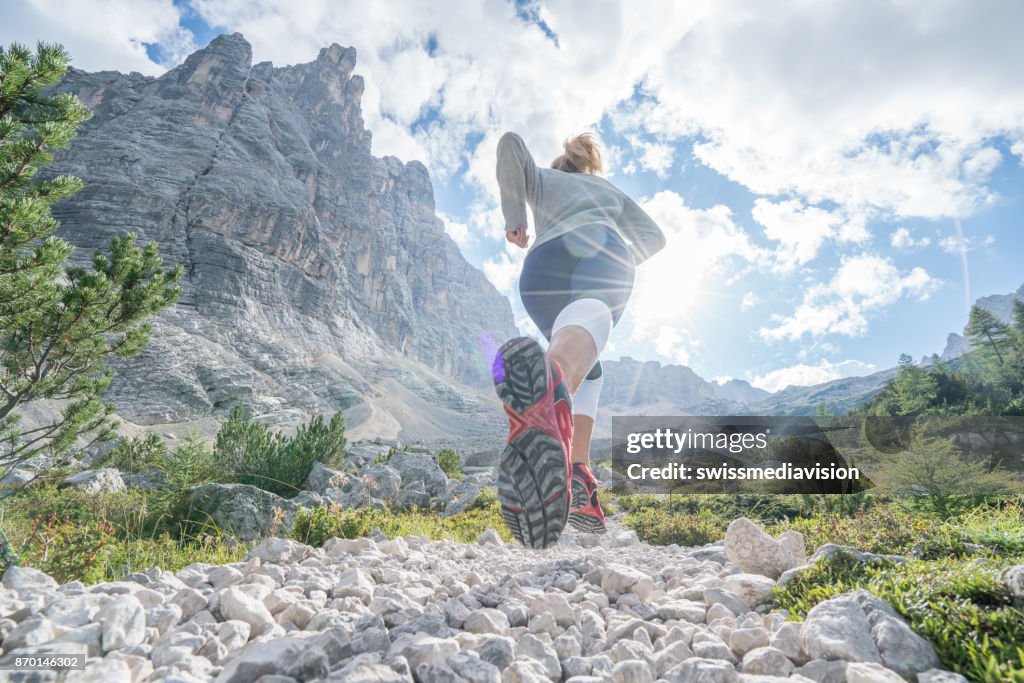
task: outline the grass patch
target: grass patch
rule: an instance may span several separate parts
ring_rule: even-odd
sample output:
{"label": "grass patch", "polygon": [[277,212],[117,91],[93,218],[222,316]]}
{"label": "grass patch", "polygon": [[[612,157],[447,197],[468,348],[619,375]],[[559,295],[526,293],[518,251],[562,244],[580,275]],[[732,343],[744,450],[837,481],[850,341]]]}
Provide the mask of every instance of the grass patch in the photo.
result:
{"label": "grass patch", "polygon": [[660,545],[676,544],[682,546],[697,546],[721,540],[724,536],[729,520],[709,510],[702,510],[694,514],[681,514],[662,509],[645,507],[634,510],[626,514],[625,525],[636,531],[639,538],[651,544]]}
{"label": "grass patch", "polygon": [[343,510],[339,505],[319,506],[311,510],[300,509],[295,515],[291,538],[319,548],[330,537],[355,538],[366,536],[378,527],[388,538],[411,535],[422,536],[435,540],[448,539],[463,543],[473,543],[485,529],[494,528],[505,542],[511,542],[512,538],[505,526],[500,511],[500,505],[495,501],[473,507],[461,513],[446,517],[433,513],[419,511],[393,512],[382,510]]}
{"label": "grass patch", "polygon": [[[131,489],[126,492],[91,495],[72,488],[59,489],[51,483],[30,488],[15,498],[0,502],[0,532],[6,537],[10,552],[20,565],[38,568],[62,582],[78,580],[88,584],[121,579],[128,574],[155,566],[172,572],[197,562],[220,564],[241,560],[254,543],[240,543],[206,524],[199,533],[192,530],[200,527],[181,517],[173,507],[166,508],[162,492]],[[342,510],[337,506],[321,506],[311,510],[299,509],[290,537],[317,547],[332,536],[351,538],[365,536],[378,527],[389,537],[414,535],[473,544],[483,531],[493,527],[506,542],[513,541],[502,520],[495,492],[486,488],[467,511],[445,518],[427,511],[394,512],[385,510]]]}
{"label": "grass patch", "polygon": [[815,604],[834,596],[862,587],[888,602],[907,619],[913,630],[931,642],[935,647],[944,667],[985,683],[1024,682],[1024,651],[1019,643],[1024,643],[1024,612],[1013,607],[1009,589],[999,581],[1000,571],[1013,560],[987,560],[950,558],[927,561],[916,560],[900,565],[889,562],[859,563],[843,555],[837,555],[832,561],[821,563],[775,592],[779,604],[801,620]]}
{"label": "grass patch", "polygon": [[194,536],[183,534],[171,523],[155,523],[152,510],[154,494],[136,489],[123,492],[92,495],[73,488],[58,489],[54,483],[37,485],[0,504],[0,530],[9,546],[8,561],[15,558],[19,564],[40,569],[61,582],[79,580],[87,584],[120,579],[129,573],[156,566],[173,571],[196,562],[221,563],[240,560],[252,545],[227,540],[217,530]]}

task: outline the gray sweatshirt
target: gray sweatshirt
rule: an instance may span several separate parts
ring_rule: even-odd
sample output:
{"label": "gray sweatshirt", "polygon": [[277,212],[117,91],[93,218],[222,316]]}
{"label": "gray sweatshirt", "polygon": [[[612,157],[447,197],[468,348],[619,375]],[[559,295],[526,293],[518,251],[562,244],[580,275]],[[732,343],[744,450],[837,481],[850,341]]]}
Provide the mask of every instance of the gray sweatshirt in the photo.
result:
{"label": "gray sweatshirt", "polygon": [[506,132],[499,141],[497,149],[497,178],[500,189],[502,210],[508,231],[527,226],[526,203],[533,210],[536,238],[530,250],[583,225],[600,223],[617,230],[629,246],[638,265],[665,246],[665,237],[655,222],[631,199],[604,178],[584,173],[569,173],[549,168],[538,168],[524,142],[516,133]]}

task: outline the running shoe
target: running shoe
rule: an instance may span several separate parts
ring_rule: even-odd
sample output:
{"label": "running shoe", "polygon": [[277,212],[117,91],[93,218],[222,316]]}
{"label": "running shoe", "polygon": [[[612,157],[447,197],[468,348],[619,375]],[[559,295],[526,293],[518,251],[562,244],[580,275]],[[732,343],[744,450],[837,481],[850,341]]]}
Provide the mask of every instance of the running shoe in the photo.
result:
{"label": "running shoe", "polygon": [[492,369],[497,393],[503,404],[510,425],[507,445],[500,459],[497,486],[503,517],[513,536],[527,547],[546,548],[557,541],[568,519],[571,493],[569,485],[572,430],[571,397],[557,362],[548,360],[539,343],[532,338],[520,337],[505,343],[498,352]]}
{"label": "running shoe", "polygon": [[574,463],[572,467],[571,484],[571,509],[568,522],[573,528],[581,532],[602,534],[606,532],[606,524],[604,515],[598,499],[597,488],[597,482],[588,466],[581,463]]}

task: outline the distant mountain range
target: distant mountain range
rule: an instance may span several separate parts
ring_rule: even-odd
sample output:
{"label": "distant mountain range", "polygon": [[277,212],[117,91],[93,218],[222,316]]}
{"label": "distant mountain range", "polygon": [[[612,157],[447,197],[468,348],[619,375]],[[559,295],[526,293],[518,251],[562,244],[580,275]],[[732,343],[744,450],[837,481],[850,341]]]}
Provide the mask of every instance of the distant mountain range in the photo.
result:
{"label": "distant mountain range", "polygon": [[[831,412],[837,414],[856,408],[868,401],[896,376],[898,370],[894,367],[864,376],[843,378],[809,386],[790,386],[773,393],[759,389],[742,380],[731,380],[723,384],[707,381],[685,366],[663,365],[653,361],[640,362],[630,358],[623,358],[619,361],[603,361],[606,378],[597,428],[599,436],[610,436],[610,417],[617,415],[732,415],[813,415],[821,403]],[[1015,299],[1024,300],[1024,284],[1014,293],[979,298],[976,303],[1006,322],[1012,319],[1012,304]],[[951,362],[971,349],[965,335],[951,332],[939,360]],[[933,356],[926,356],[920,363],[927,365],[933,362]]]}

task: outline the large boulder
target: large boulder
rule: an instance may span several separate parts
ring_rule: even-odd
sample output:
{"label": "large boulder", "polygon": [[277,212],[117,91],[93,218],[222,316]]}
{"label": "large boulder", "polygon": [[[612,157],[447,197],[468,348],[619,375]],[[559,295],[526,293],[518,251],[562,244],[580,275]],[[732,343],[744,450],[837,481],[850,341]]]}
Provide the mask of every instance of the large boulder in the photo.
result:
{"label": "large boulder", "polygon": [[1024,607],[1024,564],[1019,564],[1008,568],[1000,575],[1003,582],[1009,589],[1014,598],[1015,604],[1019,607]]}
{"label": "large boulder", "polygon": [[862,588],[832,598],[817,605],[810,610],[800,630],[801,645],[812,659],[840,659],[852,662],[878,663],[907,678],[939,666],[939,661],[933,645],[912,631],[906,622],[889,604]]}
{"label": "large boulder", "polygon": [[205,484],[191,489],[186,499],[192,511],[191,516],[195,521],[213,524],[222,531],[242,541],[252,541],[271,534],[275,526],[275,510],[280,509],[283,516],[276,530],[283,533],[291,528],[292,518],[297,507],[293,502],[254,486],[242,484]]}
{"label": "large boulder", "polygon": [[785,571],[806,562],[806,556],[802,534],[792,531],[786,531],[775,540],[753,522],[744,516],[733,521],[727,529],[724,545],[728,559],[747,573],[761,575],[776,579]]}
{"label": "large boulder", "polygon": [[126,486],[119,471],[113,468],[104,468],[96,470],[87,470],[70,475],[62,481],[61,487],[73,487],[81,490],[88,494],[94,494],[124,491]]}
{"label": "large boulder", "polygon": [[349,473],[339,473],[330,479],[331,486],[323,490],[324,497],[328,500],[337,503],[346,508],[382,507],[384,503],[393,503],[397,501],[400,492],[401,478],[396,469],[384,464],[372,464],[363,468],[359,474]]}
{"label": "large boulder", "polygon": [[320,462],[314,462],[306,481],[306,489],[322,495],[329,488],[338,487],[345,479],[346,475],[339,471],[331,468]]}
{"label": "large boulder", "polygon": [[450,516],[465,511],[481,493],[482,487],[477,481],[467,478],[457,484],[445,498],[445,506],[443,512],[444,517]]}
{"label": "large boulder", "polygon": [[414,482],[422,483],[426,492],[433,497],[443,496],[446,492],[448,478],[431,456],[425,454],[405,452],[398,452],[389,459],[387,464],[395,469],[400,476],[402,488],[405,488]]}

